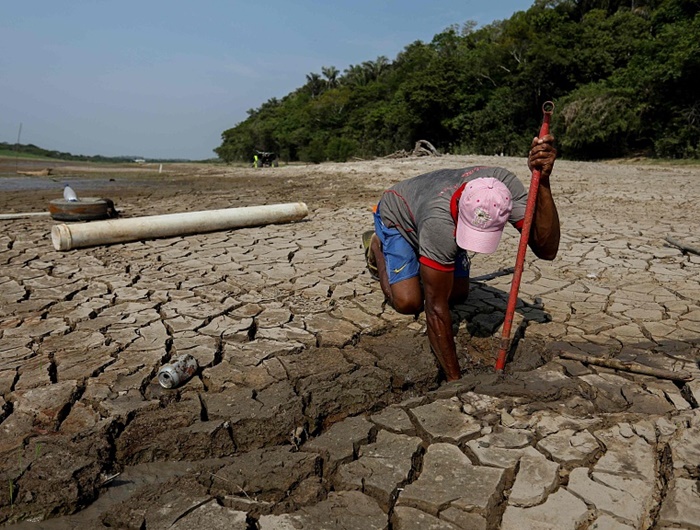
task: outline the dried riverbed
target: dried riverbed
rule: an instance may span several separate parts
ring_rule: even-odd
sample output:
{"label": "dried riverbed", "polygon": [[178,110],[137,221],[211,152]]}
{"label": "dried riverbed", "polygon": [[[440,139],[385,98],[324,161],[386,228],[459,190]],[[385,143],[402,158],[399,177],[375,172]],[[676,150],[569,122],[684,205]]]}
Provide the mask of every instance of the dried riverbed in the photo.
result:
{"label": "dried riverbed", "polygon": [[[562,219],[563,237],[559,258],[550,263],[529,258],[521,287],[514,356],[503,379],[491,374],[511,276],[491,274],[513,265],[518,236],[509,228],[497,253],[474,259],[475,284],[469,302],[453,311],[464,378],[456,384],[442,385],[427,344],[424,319],[398,315],[384,305],[380,290],[365,271],[358,234],[371,226],[370,209],[383,189],[400,179],[442,167],[501,164],[527,180],[525,161],[508,157],[447,157],[256,169],[194,164],[126,167],[56,166],[49,177],[18,177],[10,161],[0,165],[0,213],[45,211],[67,182],[81,195],[109,197],[125,217],[301,201],[309,205],[310,215],[301,222],[57,252],[50,244],[50,217],[0,221],[0,485],[0,521],[45,520],[41,528],[101,527],[146,528],[283,528],[287,523],[310,529],[333,515],[360,528],[421,528],[437,517],[448,528],[537,528],[549,520],[557,528],[581,528],[613,519],[621,528],[696,527],[700,512],[698,383],[679,384],[556,359],[561,349],[614,357],[700,375],[700,258],[667,244],[667,236],[698,246],[700,168],[558,162],[552,186]],[[197,376],[175,391],[161,388],[154,377],[162,363],[188,352],[200,363]],[[454,494],[470,476],[486,485],[469,500]],[[437,487],[440,463],[464,473]],[[537,468],[552,480],[534,486],[524,470]],[[633,484],[639,500],[615,500]],[[611,510],[622,501],[627,510]]]}

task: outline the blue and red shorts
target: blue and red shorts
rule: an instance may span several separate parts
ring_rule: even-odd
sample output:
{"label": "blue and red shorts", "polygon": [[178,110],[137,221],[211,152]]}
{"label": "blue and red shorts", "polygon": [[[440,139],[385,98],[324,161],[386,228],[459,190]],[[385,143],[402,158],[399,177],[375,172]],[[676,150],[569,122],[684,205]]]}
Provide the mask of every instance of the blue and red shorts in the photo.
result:
{"label": "blue and red shorts", "polygon": [[[386,227],[381,219],[378,205],[374,214],[375,231],[381,242],[390,286],[400,281],[419,276],[420,266],[417,253],[407,240],[402,236],[398,229]],[[470,270],[469,258],[465,250],[460,249],[455,261],[455,268],[454,272],[455,278],[468,278]]]}

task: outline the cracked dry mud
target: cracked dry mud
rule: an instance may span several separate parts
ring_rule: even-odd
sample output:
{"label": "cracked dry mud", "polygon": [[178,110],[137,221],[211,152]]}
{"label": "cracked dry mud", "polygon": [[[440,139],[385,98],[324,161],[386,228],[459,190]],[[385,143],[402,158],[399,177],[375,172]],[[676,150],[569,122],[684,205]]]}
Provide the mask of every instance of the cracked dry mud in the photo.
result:
{"label": "cracked dry mud", "polygon": [[[473,259],[475,281],[469,301],[453,310],[463,379],[441,385],[427,342],[424,317],[402,317],[383,305],[381,291],[365,271],[359,235],[371,225],[370,209],[383,189],[401,179],[440,167],[504,165],[528,181],[523,158],[447,157],[256,169],[201,165],[127,168],[54,165],[52,177],[18,177],[14,160],[0,163],[0,213],[44,211],[66,181],[81,195],[110,197],[124,217],[300,201],[308,204],[310,215],[300,222],[56,252],[48,236],[55,221],[41,217],[0,221],[0,492],[0,521],[11,528],[81,528],[394,529],[700,529],[700,338],[700,257],[668,245],[666,236],[699,246],[700,167],[557,162],[552,186],[563,224],[562,246],[555,262],[538,261],[529,253],[521,286],[512,356],[504,378],[491,373],[512,276],[490,274],[513,265],[518,235],[509,227],[496,254]],[[692,373],[694,380],[683,384],[557,358],[563,349]],[[155,376],[160,366],[183,352],[195,356],[200,368],[197,376],[175,390],[161,389]]]}

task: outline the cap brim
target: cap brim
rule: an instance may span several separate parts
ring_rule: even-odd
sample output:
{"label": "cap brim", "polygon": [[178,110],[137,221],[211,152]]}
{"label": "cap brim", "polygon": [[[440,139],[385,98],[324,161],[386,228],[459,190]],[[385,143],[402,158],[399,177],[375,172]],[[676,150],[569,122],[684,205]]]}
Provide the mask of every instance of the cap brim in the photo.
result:
{"label": "cap brim", "polygon": [[500,241],[503,232],[503,228],[495,231],[480,231],[468,226],[464,223],[458,222],[456,233],[456,242],[459,247],[468,251],[476,252],[486,254],[490,254],[496,251]]}

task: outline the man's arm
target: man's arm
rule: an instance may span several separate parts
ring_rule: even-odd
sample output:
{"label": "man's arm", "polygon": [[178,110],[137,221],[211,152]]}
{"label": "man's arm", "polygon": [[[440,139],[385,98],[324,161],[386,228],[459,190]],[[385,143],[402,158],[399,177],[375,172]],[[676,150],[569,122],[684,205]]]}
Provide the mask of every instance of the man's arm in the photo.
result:
{"label": "man's arm", "polygon": [[547,260],[553,260],[558,252],[560,237],[560,224],[557,210],[552,195],[550,185],[550,178],[557,152],[553,145],[554,139],[553,135],[547,135],[541,138],[534,137],[528,159],[528,165],[531,170],[540,170],[540,178],[533,220],[529,240],[529,245],[537,257]]}
{"label": "man's arm", "polygon": [[458,380],[460,376],[460,369],[456,354],[456,350],[452,328],[452,323],[448,301],[452,289],[454,277],[453,272],[440,271],[421,264],[420,273],[423,285],[425,298],[425,307],[428,335],[433,352],[445,374],[448,381]]}

